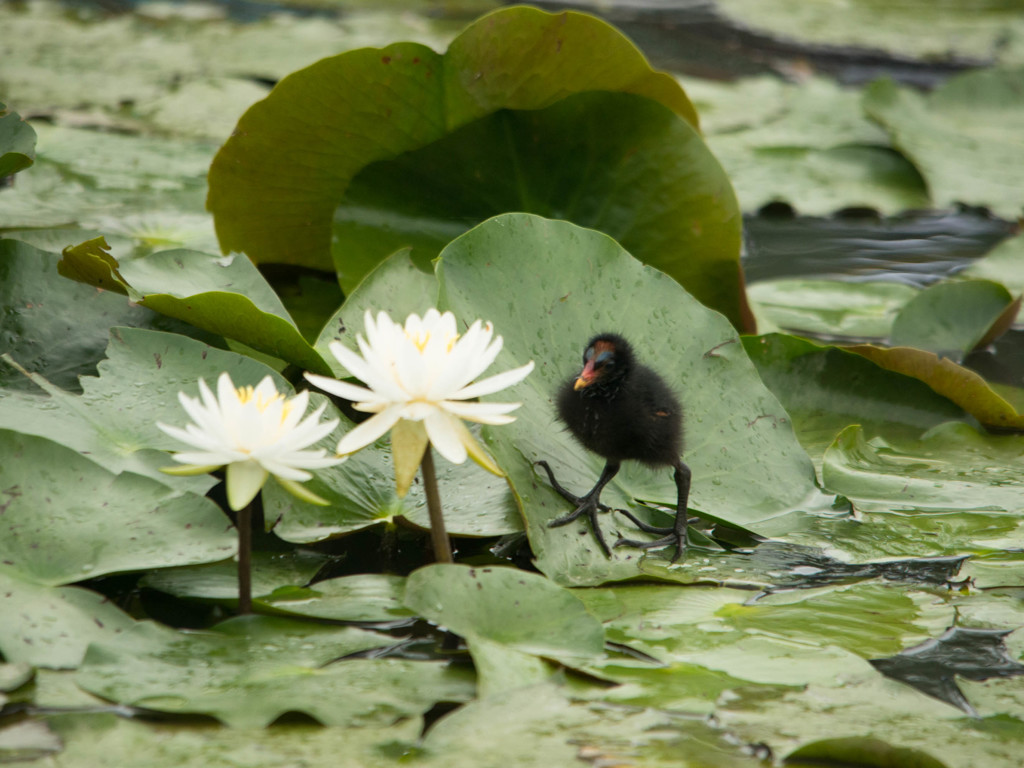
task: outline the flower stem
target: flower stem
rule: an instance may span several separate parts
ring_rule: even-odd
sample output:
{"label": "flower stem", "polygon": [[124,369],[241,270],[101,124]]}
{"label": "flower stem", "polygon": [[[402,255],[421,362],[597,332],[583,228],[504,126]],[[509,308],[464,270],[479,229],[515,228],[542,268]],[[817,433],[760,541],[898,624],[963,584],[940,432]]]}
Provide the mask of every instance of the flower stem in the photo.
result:
{"label": "flower stem", "polygon": [[252,529],[251,521],[253,501],[237,512],[237,528],[239,537],[238,548],[238,585],[239,589],[238,604],[238,611],[239,615],[251,614],[252,609],[251,568]]}
{"label": "flower stem", "polygon": [[421,462],[421,469],[423,477],[431,528],[431,536],[436,562],[453,563],[453,556],[449,540],[445,528],[431,447],[428,443]]}

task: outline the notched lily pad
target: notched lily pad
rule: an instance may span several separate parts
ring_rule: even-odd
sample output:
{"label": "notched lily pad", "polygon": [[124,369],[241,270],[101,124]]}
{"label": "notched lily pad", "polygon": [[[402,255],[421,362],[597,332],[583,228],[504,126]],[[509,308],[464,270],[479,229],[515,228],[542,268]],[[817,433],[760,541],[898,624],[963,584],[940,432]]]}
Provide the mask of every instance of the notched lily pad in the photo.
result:
{"label": "notched lily pad", "polygon": [[[512,424],[483,430],[487,445],[511,479],[525,515],[530,542],[541,570],[560,583],[592,585],[610,580],[637,577],[641,553],[622,547],[609,559],[597,547],[585,524],[548,529],[547,522],[565,512],[567,504],[532,465],[542,459],[549,461],[563,486],[584,492],[593,486],[605,462],[576,444],[556,418],[552,397],[564,380],[578,372],[583,347],[591,335],[614,328],[633,341],[639,358],[659,371],[680,395],[687,413],[687,443],[683,458],[693,470],[692,509],[708,519],[754,532],[797,509],[819,508],[827,503],[815,486],[813,466],[794,436],[787,414],[759,379],[731,326],[718,314],[706,309],[669,277],[638,262],[605,234],[526,214],[507,214],[487,221],[446,246],[439,263],[442,303],[463,318],[485,318],[504,336],[503,357],[515,366],[534,360],[538,368],[521,383],[494,397],[524,403]],[[658,525],[668,525],[671,516],[637,504],[637,500],[674,507],[677,490],[668,469],[652,471],[628,461],[601,497],[611,507],[631,506],[636,513],[655,517]],[[600,515],[608,537],[613,529],[633,537],[637,530],[620,516]],[[679,569],[668,568],[669,553],[647,555],[645,564],[661,563],[659,577],[683,577]],[[495,286],[517,285],[515,300],[494,301]]]}
{"label": "notched lily pad", "polygon": [[211,500],[192,493],[176,493],[163,484],[149,478],[125,472],[116,476],[78,453],[46,439],[0,429],[0,560],[22,577],[46,585],[65,584],[104,574],[219,560],[232,554],[236,545],[229,520]]}
{"label": "notched lily pad", "polygon": [[304,338],[278,297],[249,260],[238,254],[221,257],[185,250],[166,251],[120,264],[108,253],[109,247],[102,237],[65,249],[57,270],[66,277],[127,295],[133,302],[163,314],[188,322],[197,327],[240,342],[261,352],[321,374],[330,373],[329,367]]}
{"label": "notched lily pad", "polygon": [[439,662],[413,662],[395,659],[356,659],[337,661],[348,654],[389,644],[390,637],[351,627],[332,627],[274,617],[240,617],[203,632],[179,632],[150,624],[141,624],[116,643],[92,644],[76,680],[83,688],[110,700],[161,711],[209,714],[236,728],[263,728],[285,712],[301,711],[328,725],[370,724],[385,725],[420,715],[439,701],[464,701],[473,695],[472,680]]}
{"label": "notched lily pad", "polygon": [[411,42],[354,51],[323,60],[282,80],[269,97],[247,111],[211,166],[208,208],[214,215],[222,249],[244,251],[255,260],[337,268],[346,291],[395,247],[413,245],[423,262],[474,222],[509,210],[527,210],[603,229],[626,243],[637,256],[669,272],[740,327],[746,324],[738,258],[741,217],[727,178],[697,132],[695,112],[681,87],[667,74],[655,72],[627,39],[597,18],[573,12],[554,14],[517,6],[496,11],[466,28],[443,55]]}

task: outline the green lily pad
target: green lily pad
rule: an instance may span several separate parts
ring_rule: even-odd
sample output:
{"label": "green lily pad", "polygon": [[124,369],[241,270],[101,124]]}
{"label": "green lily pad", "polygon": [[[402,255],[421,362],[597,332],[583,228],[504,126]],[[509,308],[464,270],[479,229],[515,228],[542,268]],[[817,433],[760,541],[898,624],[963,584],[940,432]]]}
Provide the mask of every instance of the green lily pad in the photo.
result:
{"label": "green lily pad", "polygon": [[186,321],[197,327],[238,341],[259,351],[321,374],[330,372],[327,365],[300,333],[281,301],[250,261],[239,254],[220,257],[184,250],[162,252],[121,264],[108,253],[109,247],[102,237],[65,249],[57,270],[66,277],[127,295],[131,301],[165,315]]}
{"label": "green lily pad", "polygon": [[916,438],[925,430],[951,420],[964,418],[964,411],[950,400],[936,393],[924,383],[905,375],[887,370],[841,347],[825,346],[793,336],[770,334],[743,338],[744,346],[764,382],[782,402],[793,420],[797,435],[820,469],[821,457],[839,432],[850,424],[860,424],[868,436],[906,436]]}
{"label": "green lily pad", "polygon": [[1003,285],[1015,296],[1020,297],[1024,292],[1024,237],[1017,236],[1008,239],[997,246],[982,258],[976,261],[963,271],[959,273],[961,277],[994,281]]}
{"label": "green lily pad", "polygon": [[117,643],[92,643],[76,680],[86,690],[114,701],[160,711],[209,714],[236,728],[263,728],[286,712],[301,711],[328,725],[361,724],[387,725],[422,714],[437,701],[464,701],[473,694],[472,680],[439,662],[413,662],[394,659],[339,659],[351,653],[387,645],[391,638],[352,627],[332,627],[273,617],[243,617],[225,622],[211,631],[182,633],[152,624],[140,624]]}
{"label": "green lily pad", "polygon": [[18,616],[18,621],[0,621],[0,650],[8,662],[51,668],[75,668],[81,663],[89,643],[95,640],[112,640],[132,627],[136,622],[102,595],[76,587],[53,588],[25,580],[5,564],[0,569],[0,599],[5,616]]}
{"label": "green lily pad", "polygon": [[833,337],[852,337],[857,339],[888,338],[897,312],[918,293],[917,289],[899,283],[879,282],[856,283],[837,280],[796,278],[760,281],[749,286],[747,292],[759,321],[760,332],[765,333],[764,320],[790,332]]}
{"label": "green lily pad", "polygon": [[305,588],[280,588],[255,602],[262,608],[293,615],[341,621],[366,622],[387,622],[410,617],[415,615],[402,605],[405,588],[405,578],[387,574],[356,574],[317,582]]}
{"label": "green lily pad", "polygon": [[423,740],[419,759],[423,765],[462,768],[494,764],[494,756],[500,753],[502,765],[529,768],[536,766],[566,766],[585,761],[601,764],[664,767],[684,764],[722,768],[752,768],[760,762],[705,721],[675,713],[587,701],[574,701],[568,691],[549,682],[473,701],[436,723]]}
{"label": "green lily pad", "polygon": [[273,765],[327,765],[343,756],[363,768],[394,768],[396,754],[413,748],[423,727],[422,718],[413,717],[388,725],[357,724],[350,727],[325,727],[311,722],[289,722],[287,726],[258,730],[226,729],[218,723],[198,722],[194,719],[185,722],[123,717],[107,713],[85,712],[60,714],[47,717],[46,722],[63,743],[63,751],[57,759],[69,765],[90,765],[115,764],[123,768],[218,768],[232,764],[250,767]]}
{"label": "green lily pad", "polygon": [[951,78],[930,94],[923,95],[887,80],[875,82],[865,94],[864,109],[887,129],[895,147],[915,164],[925,177],[933,207],[949,207],[959,203],[987,207],[997,215],[1010,220],[1018,219],[1024,209],[1024,142],[1019,129],[1022,116],[1019,96],[1024,84],[1024,69],[982,69]]}
{"label": "green lily pad", "polygon": [[6,762],[10,762],[35,760],[61,751],[62,745],[59,738],[43,723],[31,721],[24,721],[0,727],[0,757]]}
{"label": "green lily pad", "polygon": [[235,537],[227,518],[212,501],[191,493],[177,494],[160,482],[132,473],[113,474],[74,451],[49,440],[0,429],[0,494],[3,498],[0,549],[2,561],[22,577],[48,586],[65,584],[109,573],[220,560],[234,553]]}
{"label": "green lily pad", "polygon": [[[226,560],[221,562],[204,565],[161,569],[147,574],[139,582],[140,586],[158,590],[178,597],[235,602],[238,597],[238,565],[236,560]],[[251,575],[253,598],[269,595],[276,590],[289,587],[301,587],[308,583],[329,560],[327,556],[300,550],[280,553],[253,552]]]}
{"label": "green lily pad", "polygon": [[754,30],[813,46],[853,46],[876,51],[880,49],[900,58],[912,57],[928,61],[941,61],[955,56],[985,62],[996,56],[1012,55],[1012,46],[1007,46],[1007,38],[1024,32],[1017,1],[937,2],[927,0],[909,0],[896,4],[872,0],[848,0],[804,4],[799,0],[782,0],[768,5],[754,0],[719,0],[717,6],[729,17]]}
{"label": "green lily pad", "polygon": [[[826,215],[843,208],[866,207],[890,214],[928,206],[927,188],[915,166],[890,149],[887,134],[867,118],[861,106],[861,91],[843,87],[823,78],[811,78],[797,85],[784,85],[773,79],[753,78],[729,84],[710,84],[684,79],[688,89],[692,82],[710,146],[728,172],[744,211],[755,211],[772,202],[785,202],[806,215]],[[705,122],[705,104],[711,109]]]}
{"label": "green lily pad", "polygon": [[1024,431],[1024,415],[998,393],[979,375],[947,358],[943,358],[930,351],[907,347],[884,348],[872,345],[853,345],[846,348],[886,369],[912,377],[924,382],[937,393],[951,400],[989,429],[1015,431]]}
{"label": "green lily pad", "polygon": [[600,624],[592,617],[574,594],[541,576],[510,568],[474,568],[452,564],[436,564],[419,569],[408,577],[404,601],[407,606],[426,618],[466,638],[472,654],[474,640],[480,638],[528,654],[576,665],[602,657],[604,637]]}
{"label": "green lily pad", "polygon": [[878,438],[866,440],[860,427],[851,426],[840,434],[824,457],[823,478],[826,487],[849,498],[860,509],[879,511],[909,511],[977,513],[1000,513],[1018,516],[1024,509],[1023,481],[1019,469],[1024,450],[1024,437],[983,435],[967,424],[953,422],[935,428],[915,442],[891,443]]}
{"label": "green lily pad", "polygon": [[[108,342],[110,326],[119,325],[177,331],[188,335],[191,327],[124,301],[122,297],[62,279],[57,275],[58,256],[16,240],[0,239],[0,347],[27,370],[43,374],[54,384],[67,390],[79,390],[78,376],[93,374]],[[36,389],[35,385],[20,372],[10,366],[0,365],[0,384],[6,389]]]}
{"label": "green lily pad", "polygon": [[[473,222],[507,210],[531,210],[603,228],[626,242],[639,256],[667,270],[740,325],[743,302],[738,275],[739,215],[728,181],[694,128],[697,116],[681,88],[666,74],[654,72],[627,39],[596,18],[571,12],[556,15],[519,7],[500,10],[467,27],[442,56],[420,45],[404,43],[340,54],[288,76],[267,98],[248,111],[211,166],[208,206],[213,213],[223,250],[242,250],[255,260],[338,268],[342,286],[348,290],[378,261],[402,244],[421,248],[426,259]],[[340,203],[338,241],[331,247],[331,225]],[[281,165],[279,173],[266,165],[268,156]],[[316,147],[317,163],[308,163],[309,148]],[[593,130],[598,121],[612,129]]]}
{"label": "green lily pad", "polygon": [[3,102],[0,102],[0,179],[14,174],[32,165],[35,155],[34,151],[36,135],[33,129],[15,112],[9,111]]}
{"label": "green lily pad", "polygon": [[393,160],[370,165],[353,179],[335,216],[333,251],[343,286],[350,281],[350,271],[360,274],[359,262],[369,266],[398,247],[412,244],[414,259],[423,264],[472,223],[506,211],[527,211],[597,229],[613,236],[641,260],[670,274],[709,306],[720,310],[738,324],[737,264],[733,257],[735,206],[728,183],[692,126],[662,105],[632,94],[589,93],[573,95],[541,110],[499,112],[458,129],[434,143]]}
{"label": "green lily pad", "polygon": [[926,289],[906,304],[896,317],[892,327],[891,344],[898,347],[916,347],[959,362],[971,351],[992,341],[1008,328],[1019,307],[1007,289],[999,283],[983,280],[940,282]]}
{"label": "green lily pad", "polygon": [[174,477],[159,471],[171,462],[165,451],[182,450],[182,445],[156,428],[157,421],[179,426],[189,419],[176,398],[180,391],[197,394],[199,377],[212,385],[221,372],[227,371],[237,385],[254,384],[270,373],[280,391],[288,391],[288,384],[269,368],[247,357],[216,349],[182,335],[128,328],[112,329],[105,359],[98,366],[99,377],[82,377],[82,395],[67,393],[37,374],[30,375],[33,382],[49,396],[0,389],[0,427],[43,437],[73,449],[113,473],[129,472],[144,475],[172,488],[204,493],[216,482],[210,476]]}
{"label": "green lily pad", "polygon": [[[796,509],[820,506],[823,502],[815,486],[813,466],[794,436],[787,413],[761,383],[731,326],[719,315],[703,307],[667,276],[632,259],[617,243],[601,233],[525,214],[511,214],[491,219],[450,244],[442,254],[439,269],[443,303],[461,317],[490,319],[505,339],[503,357],[513,365],[533,359],[538,367],[525,381],[494,397],[523,403],[513,424],[484,430],[487,445],[511,479],[524,511],[531,543],[541,571],[560,584],[590,584],[636,576],[639,552],[619,549],[609,561],[588,534],[582,537],[569,528],[548,529],[547,522],[566,511],[567,504],[532,468],[533,461],[548,460],[565,487],[586,492],[596,481],[604,461],[576,444],[557,421],[551,399],[560,383],[578,372],[584,344],[595,333],[615,328],[633,341],[640,359],[655,367],[679,393],[688,414],[685,459],[693,471],[692,509],[711,519],[754,531]],[[602,501],[613,507],[634,506],[636,499],[674,506],[677,493],[669,471],[654,472],[628,463],[606,489]],[[515,300],[494,301],[496,286],[517,285]],[[632,536],[635,529],[627,522],[604,515],[605,525]],[[647,560],[667,563],[668,554],[650,554]]]}

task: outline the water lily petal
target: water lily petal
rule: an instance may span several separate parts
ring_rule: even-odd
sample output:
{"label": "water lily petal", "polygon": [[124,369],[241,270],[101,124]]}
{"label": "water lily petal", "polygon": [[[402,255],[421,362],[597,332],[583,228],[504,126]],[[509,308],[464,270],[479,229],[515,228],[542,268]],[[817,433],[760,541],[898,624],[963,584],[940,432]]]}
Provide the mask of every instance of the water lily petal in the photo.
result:
{"label": "water lily petal", "polygon": [[380,397],[372,390],[343,381],[306,372],[304,375],[306,379],[320,389],[353,402],[375,399]]}
{"label": "water lily petal", "polygon": [[446,411],[460,418],[481,423],[495,425],[501,425],[513,422],[516,418],[505,414],[520,407],[522,403],[506,403],[446,401],[441,405]]}
{"label": "water lily petal", "polygon": [[458,419],[440,410],[436,410],[425,418],[424,422],[431,444],[437,449],[440,454],[453,463],[460,464],[466,460],[468,454],[460,432],[456,425],[464,427]]}
{"label": "water lily petal", "polygon": [[518,383],[524,379],[534,368],[534,362],[531,361],[525,365],[487,378],[470,385],[454,394],[448,399],[465,400],[496,392]]}
{"label": "water lily petal", "polygon": [[250,503],[265,483],[268,473],[264,468],[254,461],[246,461],[229,464],[226,473],[227,496],[229,505],[232,510],[238,511]]}
{"label": "water lily petal", "polygon": [[366,446],[371,444],[383,435],[401,418],[402,404],[395,404],[378,413],[355,427],[340,440],[336,450],[336,454],[343,455],[350,454]]}

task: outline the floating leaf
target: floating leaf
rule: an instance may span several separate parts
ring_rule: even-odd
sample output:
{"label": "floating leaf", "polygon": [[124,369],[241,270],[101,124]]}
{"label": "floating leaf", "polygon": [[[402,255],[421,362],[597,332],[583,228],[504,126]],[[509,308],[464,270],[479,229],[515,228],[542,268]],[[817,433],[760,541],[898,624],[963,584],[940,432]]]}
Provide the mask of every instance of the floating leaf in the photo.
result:
{"label": "floating leaf", "polygon": [[846,348],[861,355],[882,367],[923,381],[937,393],[944,396],[961,407],[987,428],[999,430],[1024,431],[1024,416],[1009,402],[992,389],[980,375],[932,352],[908,347],[885,348],[872,345],[854,345]]}
{"label": "floating leaf", "polygon": [[[626,38],[593,17],[571,12],[554,15],[524,7],[500,9],[471,25],[456,38],[444,55],[411,43],[350,52],[324,60],[283,80],[267,99],[250,108],[211,166],[209,202],[223,249],[245,251],[255,260],[338,268],[342,286],[349,289],[378,261],[401,245],[414,245],[423,262],[473,222],[509,210],[531,210],[605,229],[625,242],[639,257],[668,271],[739,325],[744,321],[738,262],[740,215],[728,181],[695,129],[696,115],[680,86],[666,74],[655,72]],[[331,260],[331,226],[336,218],[339,224]],[[318,161],[308,162],[312,146]]]}
{"label": "floating leaf", "polygon": [[860,509],[879,511],[907,511],[1001,513],[1017,516],[1024,510],[1024,480],[1020,473],[1020,463],[1024,453],[1024,437],[983,435],[967,424],[953,422],[934,428],[917,441],[888,442],[880,438],[866,439],[860,426],[850,426],[839,435],[824,457],[823,478],[826,487],[849,498]]}
{"label": "floating leaf", "polygon": [[[564,486],[583,492],[593,486],[604,462],[575,443],[556,420],[552,399],[558,386],[577,371],[585,342],[595,333],[615,329],[634,341],[639,358],[659,371],[680,395],[688,416],[685,460],[693,471],[692,509],[711,519],[755,531],[770,520],[822,502],[815,487],[813,467],[794,436],[786,412],[760,382],[733,329],[721,316],[703,307],[667,276],[634,260],[617,243],[600,233],[526,214],[510,214],[491,219],[450,244],[442,254],[439,269],[443,302],[462,318],[488,318],[504,334],[504,358],[512,365],[534,360],[538,367],[524,382],[501,394],[502,399],[524,402],[513,424],[485,430],[488,446],[510,477],[524,509],[530,541],[541,570],[561,584],[588,584],[636,576],[637,551],[617,550],[609,561],[597,548],[590,534],[570,527],[549,530],[546,523],[566,511],[566,504],[532,468],[532,461],[548,460]],[[612,507],[633,506],[636,499],[674,506],[677,491],[668,470],[654,471],[627,463],[605,491],[602,501]],[[601,514],[604,524],[632,536],[635,529],[624,520]],[[496,286],[517,285],[515,298],[494,301]]]}
{"label": "floating leaf", "polygon": [[926,180],[933,207],[949,207],[960,203],[987,207],[997,215],[1010,220],[1018,219],[1024,209],[1024,141],[1019,130],[1022,115],[1019,103],[1024,81],[1024,68],[1012,69],[982,69],[951,77],[927,96],[884,79],[874,83],[865,94],[864,109],[887,129],[895,147],[916,165]]}
{"label": "floating leaf", "polygon": [[[162,569],[149,573],[140,580],[140,586],[159,590],[178,597],[214,600],[238,601],[238,564],[234,559],[206,565]],[[282,553],[252,552],[252,593],[254,598],[265,596],[281,588],[292,587],[304,587],[330,559],[326,556],[300,550]]]}
{"label": "floating leaf", "polygon": [[395,659],[339,659],[354,652],[387,645],[389,637],[350,627],[334,627],[268,617],[241,617],[204,632],[181,632],[142,623],[116,643],[94,643],[90,647],[76,680],[83,688],[111,700],[155,710],[209,714],[236,728],[263,728],[285,712],[303,711],[326,725],[353,724],[386,725],[421,715],[438,701],[464,701],[472,695],[472,685],[467,676],[448,669],[445,663],[404,661]]}
{"label": "floating leaf", "polygon": [[841,347],[827,346],[793,336],[769,334],[743,337],[744,346],[764,382],[780,399],[792,418],[801,442],[820,466],[821,457],[839,432],[850,424],[859,423],[869,437],[903,435],[916,438],[925,430],[947,421],[965,417],[962,409],[918,380],[883,368]]}
{"label": "floating leaf", "polygon": [[758,317],[766,319],[776,326],[795,333],[813,334],[817,336],[837,336],[861,339],[888,337],[897,312],[918,293],[917,289],[899,283],[879,282],[855,282],[835,280],[795,278],[760,281],[749,286],[747,291]]}
{"label": "floating leaf", "polygon": [[17,616],[18,620],[0,622],[0,650],[8,662],[25,663],[48,668],[75,668],[80,664],[89,643],[95,640],[110,640],[131,628],[135,622],[105,597],[94,592],[76,587],[55,588],[24,580],[6,565],[0,568],[0,608],[5,616]]}
{"label": "floating leaf", "polygon": [[442,625],[466,638],[472,648],[473,640],[480,638],[532,655],[578,664],[603,656],[603,630],[572,593],[540,576],[511,568],[474,568],[452,564],[437,564],[419,569],[408,577],[404,599],[407,606],[435,623]]}
{"label": "floating leaf", "polygon": [[371,574],[358,574],[320,581],[305,588],[282,588],[257,601],[258,605],[278,612],[314,618],[357,622],[388,622],[407,618],[413,615],[403,604],[405,578],[387,574]]}
{"label": "floating leaf", "polygon": [[235,539],[229,521],[212,501],[192,493],[176,494],[160,482],[132,473],[113,474],[74,451],[42,438],[0,429],[0,511],[0,559],[21,577],[46,585],[65,584],[108,573],[220,560],[234,553]]}
{"label": "floating leaf", "polygon": [[992,341],[1008,328],[1019,307],[1007,289],[998,283],[982,280],[940,282],[926,289],[906,304],[896,317],[892,327],[891,344],[897,347],[916,347],[959,362],[971,351]]}
{"label": "floating leaf", "polygon": [[112,329],[106,352],[108,358],[97,365],[99,377],[82,377],[82,395],[69,394],[36,374],[30,379],[50,397],[0,389],[0,427],[43,437],[72,448],[113,473],[130,472],[150,477],[170,487],[204,493],[215,483],[211,476],[173,477],[159,470],[170,463],[166,451],[181,449],[182,445],[156,428],[156,421],[180,425],[188,420],[177,399],[179,391],[197,394],[199,377],[213,384],[221,372],[227,371],[238,385],[255,384],[270,373],[280,392],[288,389],[287,383],[267,367],[247,357],[216,349],[182,335],[127,328]]}
{"label": "floating leaf", "polygon": [[946,768],[946,764],[936,759],[926,752],[895,746],[877,739],[862,737],[829,739],[813,742],[791,752],[785,757],[784,765],[789,766],[812,765],[853,765],[865,768]]}
{"label": "floating leaf", "polygon": [[[196,329],[137,306],[131,305],[115,294],[60,279],[57,274],[57,255],[16,240],[0,239],[0,349],[9,354],[27,370],[43,374],[55,385],[72,390],[79,389],[78,376],[93,374],[108,342],[110,326],[119,325],[178,331],[187,335]],[[20,372],[8,366],[0,365],[0,383],[6,389],[36,389],[34,385]]]}
{"label": "floating leaf", "polygon": [[233,339],[264,353],[321,374],[330,372],[326,363],[304,339],[278,297],[249,260],[237,254],[221,258],[186,250],[164,251],[120,265],[108,252],[109,248],[102,237],[65,249],[57,270],[66,277],[126,294],[133,302],[165,315],[186,321],[199,328]]}

